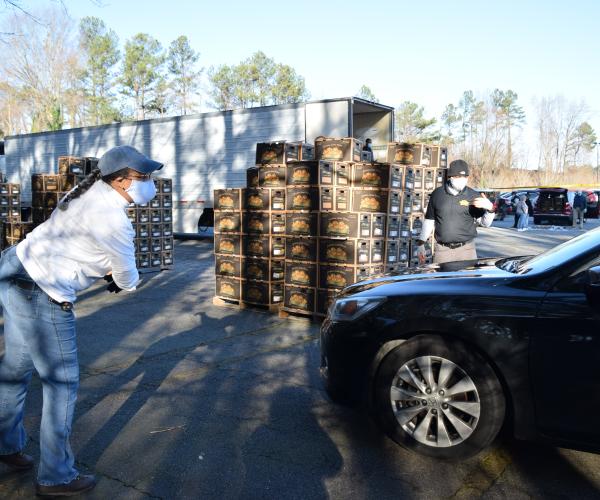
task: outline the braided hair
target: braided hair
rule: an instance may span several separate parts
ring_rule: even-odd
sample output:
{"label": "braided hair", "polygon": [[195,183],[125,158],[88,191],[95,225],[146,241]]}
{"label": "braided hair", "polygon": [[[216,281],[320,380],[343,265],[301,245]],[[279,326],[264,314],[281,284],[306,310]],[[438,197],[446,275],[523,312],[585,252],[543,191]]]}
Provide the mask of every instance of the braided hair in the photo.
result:
{"label": "braided hair", "polygon": [[117,178],[126,176],[129,172],[129,168],[122,169],[116,172],[114,172],[103,177],[99,168],[95,168],[61,200],[58,206],[59,210],[67,210],[70,202],[71,201],[80,197],[92,187],[96,181],[101,180],[108,183]]}

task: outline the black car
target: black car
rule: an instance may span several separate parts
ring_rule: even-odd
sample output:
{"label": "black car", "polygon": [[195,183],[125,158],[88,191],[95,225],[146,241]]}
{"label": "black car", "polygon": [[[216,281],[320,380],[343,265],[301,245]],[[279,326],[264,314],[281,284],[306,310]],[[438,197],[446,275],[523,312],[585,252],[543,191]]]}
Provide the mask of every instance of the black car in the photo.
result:
{"label": "black car", "polygon": [[345,289],[332,305],[321,329],[321,373],[327,390],[334,400],[367,401],[380,425],[396,442],[421,453],[442,458],[461,458],[474,455],[491,443],[505,423],[517,438],[546,441],[575,448],[597,450],[600,446],[598,415],[600,408],[600,229],[595,229],[535,257],[516,257],[432,265],[358,283]]}

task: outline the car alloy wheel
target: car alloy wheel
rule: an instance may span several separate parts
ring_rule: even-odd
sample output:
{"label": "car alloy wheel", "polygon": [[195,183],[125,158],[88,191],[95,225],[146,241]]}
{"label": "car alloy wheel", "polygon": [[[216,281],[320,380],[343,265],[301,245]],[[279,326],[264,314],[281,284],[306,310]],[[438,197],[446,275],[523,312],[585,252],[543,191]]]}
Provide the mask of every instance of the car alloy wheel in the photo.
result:
{"label": "car alloy wheel", "polygon": [[505,396],[502,386],[489,362],[472,346],[457,339],[435,334],[421,334],[408,339],[387,354],[377,368],[372,384],[372,407],[374,415],[382,429],[396,442],[409,449],[422,454],[444,459],[463,459],[479,453],[494,440],[502,426],[505,414]]}
{"label": "car alloy wheel", "polygon": [[475,429],[479,420],[481,407],[478,391],[472,379],[455,363],[442,357],[434,356],[421,356],[410,360],[401,366],[392,382],[390,392],[390,401],[394,415],[405,432],[424,445],[439,447],[448,447],[458,444],[471,436]]}

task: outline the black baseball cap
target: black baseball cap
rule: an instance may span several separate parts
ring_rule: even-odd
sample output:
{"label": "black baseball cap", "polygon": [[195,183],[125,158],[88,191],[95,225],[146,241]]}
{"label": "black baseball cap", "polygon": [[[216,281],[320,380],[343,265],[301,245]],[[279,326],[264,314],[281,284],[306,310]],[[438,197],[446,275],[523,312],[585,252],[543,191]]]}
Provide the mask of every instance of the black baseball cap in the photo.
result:
{"label": "black baseball cap", "polygon": [[102,177],[126,168],[129,168],[143,174],[147,174],[160,169],[164,166],[162,163],[152,160],[131,146],[127,145],[121,145],[108,150],[99,160],[98,164]]}
{"label": "black baseball cap", "polygon": [[451,162],[448,168],[447,177],[460,176],[469,176],[469,167],[466,161],[462,160],[463,159],[459,159]]}

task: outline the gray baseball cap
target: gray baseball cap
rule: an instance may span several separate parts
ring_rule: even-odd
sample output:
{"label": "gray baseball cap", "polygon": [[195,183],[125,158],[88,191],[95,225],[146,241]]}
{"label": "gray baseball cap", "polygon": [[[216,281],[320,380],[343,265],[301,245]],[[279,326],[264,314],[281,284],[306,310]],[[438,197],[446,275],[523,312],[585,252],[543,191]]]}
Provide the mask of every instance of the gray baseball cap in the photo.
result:
{"label": "gray baseball cap", "polygon": [[129,168],[143,174],[148,174],[154,171],[161,169],[164,165],[149,158],[144,155],[131,146],[127,145],[123,145],[112,148],[103,154],[98,163],[98,167],[101,171],[101,175],[105,176],[126,168]]}

